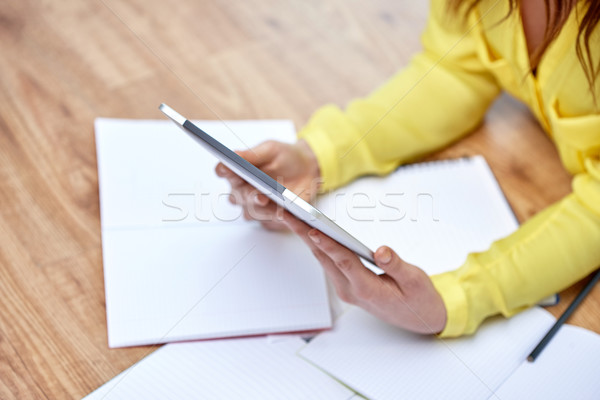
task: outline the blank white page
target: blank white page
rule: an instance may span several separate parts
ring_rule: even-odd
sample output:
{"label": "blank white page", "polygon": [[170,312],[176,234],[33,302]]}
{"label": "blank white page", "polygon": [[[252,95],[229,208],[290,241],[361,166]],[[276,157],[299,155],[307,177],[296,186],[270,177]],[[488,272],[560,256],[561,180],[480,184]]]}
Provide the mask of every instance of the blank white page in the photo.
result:
{"label": "blank white page", "polygon": [[354,393],[333,379],[296,356],[296,351],[306,343],[299,338],[287,337],[280,340],[270,340],[265,337],[252,338],[175,343],[164,346],[114,378],[84,399],[88,400],[147,399],[175,399],[179,400],[194,399],[303,399],[345,400],[352,398]]}
{"label": "blank white page", "polygon": [[582,328],[569,325],[564,325],[538,357],[534,363],[524,361],[521,365],[500,388],[497,393],[498,397],[504,400],[519,399],[543,399],[547,400],[580,399],[600,399],[600,335]]}
{"label": "blank white page", "polygon": [[[244,223],[240,208],[229,204],[227,199],[230,192],[227,181],[216,176],[214,169],[218,160],[169,120],[132,120],[98,118],[95,122],[102,229],[138,227],[178,227],[184,225],[205,226],[212,223]],[[289,142],[295,141],[294,127],[291,121],[196,121],[198,126],[233,150],[245,150],[265,140],[273,139]]]}
{"label": "blank white page", "polygon": [[[259,224],[243,221],[240,208],[228,204],[229,187],[227,182],[214,174],[217,160],[170,121],[144,121],[96,119],[96,127],[108,334],[109,347],[118,347],[186,340],[325,328],[332,325],[323,270],[308,249],[295,235],[266,232]],[[268,139],[294,141],[294,128],[290,121],[202,121],[198,125],[233,149],[246,149]]]}
{"label": "blank white page", "polygon": [[291,234],[275,233],[253,226],[235,228],[216,226],[207,229],[200,227],[164,228],[117,230],[105,233],[103,237],[109,345],[115,347],[196,339],[248,335],[265,333],[312,330],[329,326],[331,321],[325,283],[320,267],[313,261],[311,252]]}
{"label": "blank white page", "polygon": [[404,259],[433,274],[452,270],[462,265],[469,253],[486,250],[492,242],[508,235],[518,228],[518,223],[498,184],[483,157],[477,156],[472,158],[415,164],[402,167],[386,177],[368,177],[360,179],[319,199],[318,205],[321,210],[343,227],[374,250],[382,245],[389,245]]}
{"label": "blank white page", "polygon": [[474,336],[455,339],[441,339],[430,336],[412,334],[384,323],[362,310],[353,307],[338,319],[332,330],[318,335],[298,354],[367,398],[378,399],[480,399],[494,398],[494,392],[518,366],[554,322],[554,318],[544,310],[537,308],[530,309],[509,319],[498,318],[485,322]]}

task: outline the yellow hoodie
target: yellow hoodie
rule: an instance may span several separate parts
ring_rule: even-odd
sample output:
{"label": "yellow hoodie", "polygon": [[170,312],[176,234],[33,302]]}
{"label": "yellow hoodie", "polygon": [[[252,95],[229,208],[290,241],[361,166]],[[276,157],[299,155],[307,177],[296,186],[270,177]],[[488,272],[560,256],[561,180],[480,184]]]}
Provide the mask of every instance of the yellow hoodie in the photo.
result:
{"label": "yellow hoodie", "polygon": [[[449,320],[441,336],[455,336],[472,333],[486,317],[499,313],[510,316],[534,304],[543,297],[559,291],[584,277],[600,265],[600,116],[575,50],[578,20],[585,12],[583,1],[578,3],[559,35],[547,49],[538,66],[535,76],[531,74],[528,54],[519,12],[513,12],[508,19],[500,22],[508,13],[508,0],[482,0],[465,22],[448,12],[445,0],[432,0],[429,20],[422,39],[424,48],[405,68],[366,98],[354,101],[343,111],[334,106],[325,106],[316,112],[298,136],[306,140],[317,156],[325,189],[335,188],[365,174],[387,174],[401,164],[416,160],[457,140],[474,129],[479,124],[492,101],[502,89],[527,104],[557,147],[563,164],[573,176],[573,192],[527,221],[513,234],[494,243],[488,251],[469,255],[464,265],[457,270],[431,277],[446,306]],[[596,63],[600,58],[600,29],[596,29],[590,46]],[[600,77],[594,89],[600,103]]]}

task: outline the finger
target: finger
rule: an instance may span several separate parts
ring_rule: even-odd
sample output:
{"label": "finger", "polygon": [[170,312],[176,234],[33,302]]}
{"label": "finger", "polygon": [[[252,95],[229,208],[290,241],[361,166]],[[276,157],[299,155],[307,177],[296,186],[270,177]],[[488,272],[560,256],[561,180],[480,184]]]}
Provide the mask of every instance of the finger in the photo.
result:
{"label": "finger", "polygon": [[[308,232],[313,228],[308,225],[287,211],[284,211],[282,215],[282,219],[285,224],[294,232],[303,239],[307,238]],[[307,244],[312,245],[308,241]]]}
{"label": "finger", "polygon": [[244,205],[244,209],[247,213],[250,218],[254,220],[267,222],[271,222],[282,225],[280,206],[279,206],[273,202],[269,201],[264,205],[258,204],[254,201],[250,201]]}
{"label": "finger", "polygon": [[237,187],[233,187],[232,185],[231,191],[228,198],[230,203],[236,205],[243,205],[244,203],[244,199],[242,194],[239,188]]}
{"label": "finger", "polygon": [[258,208],[267,206],[270,202],[267,197],[252,186],[244,182],[244,183],[236,186],[232,185],[231,190],[230,199],[229,197],[231,203],[241,205],[245,207],[254,207]]}
{"label": "finger", "polygon": [[351,295],[350,283],[344,274],[339,269],[328,255],[320,249],[319,249],[317,245],[309,236],[309,232],[313,231],[314,229],[291,214],[290,212],[284,211],[283,216],[283,222],[307,244],[317,259],[323,267],[325,272],[335,287],[337,294],[342,300],[351,303],[355,301]]}
{"label": "finger", "polygon": [[266,206],[270,202],[268,197],[249,184],[246,183],[236,188],[240,193],[245,204],[254,205],[258,207],[262,207]]}
{"label": "finger", "polygon": [[244,218],[247,220],[255,220],[268,223],[273,223],[273,226],[265,226],[269,229],[274,228],[278,225],[283,227],[278,229],[279,230],[285,229],[281,214],[281,207],[271,201],[262,194],[259,195],[264,197],[267,201],[263,206],[263,201],[259,198],[257,198],[257,193],[244,193],[242,189],[236,188],[238,189],[233,189],[229,196],[229,203],[242,206]]}
{"label": "finger", "polygon": [[352,286],[356,297],[368,301],[374,296],[378,294],[378,289],[381,285],[379,278],[364,266],[357,255],[331,238],[315,229],[310,231],[309,236],[316,246],[330,257],[333,261],[335,265],[344,275]]}
{"label": "finger", "polygon": [[351,286],[348,280],[338,268],[330,257],[318,248],[314,247],[311,250],[323,268],[326,275],[333,285],[339,298],[345,302],[350,303],[354,303],[355,299],[352,295]]}
{"label": "finger", "polygon": [[376,265],[382,269],[392,278],[396,281],[400,289],[404,292],[409,291],[417,285],[419,281],[419,277],[425,273],[417,267],[402,260],[393,250],[386,246],[382,246],[376,250],[374,256]]}
{"label": "finger", "polygon": [[221,177],[225,177],[225,176],[229,170],[224,164],[219,162],[216,166],[215,169],[217,176]]}
{"label": "finger", "polygon": [[272,221],[266,220],[268,221],[262,221],[260,222],[263,227],[264,228],[271,231],[281,232],[285,232],[288,231],[287,225],[279,221]]}
{"label": "finger", "polygon": [[278,153],[278,142],[274,141],[266,141],[250,149],[241,151],[236,151],[236,153],[249,162],[255,166],[259,168],[264,165],[270,162]]}
{"label": "finger", "polygon": [[218,163],[215,168],[215,173],[216,171],[217,176],[227,178],[231,176],[237,176],[234,172],[222,163]]}
{"label": "finger", "polygon": [[307,244],[313,253],[320,250],[315,242],[309,237],[309,233],[314,229],[303,222],[288,212],[284,210],[283,217],[283,222],[295,233]]}
{"label": "finger", "polygon": [[219,163],[215,168],[215,173],[216,171],[217,176],[222,177],[227,179],[232,187],[239,186],[246,183],[244,180],[223,164]]}
{"label": "finger", "polygon": [[[316,257],[324,268],[326,273],[332,278],[334,285],[337,281],[340,287],[349,285],[348,280],[335,264],[329,255],[318,247],[314,240],[309,236],[309,232],[313,231],[317,232],[317,231],[297,218],[287,211],[284,211],[283,216],[283,222],[306,243]],[[336,285],[337,290],[338,285]]]}
{"label": "finger", "polygon": [[350,295],[350,283],[346,277],[335,264],[331,257],[318,247],[318,246],[309,235],[310,232],[316,230],[286,211],[284,214],[284,221],[288,227],[298,235],[309,247],[315,256],[323,267],[325,272],[334,285],[338,294],[343,301],[350,302],[353,300]]}
{"label": "finger", "polygon": [[250,221],[257,221],[262,224],[267,223],[275,223],[274,218],[275,211],[270,208],[272,207],[254,208],[249,208],[243,207],[243,216],[245,220]]}
{"label": "finger", "polygon": [[253,188],[247,184],[243,184],[238,186],[232,186],[231,191],[229,197],[230,202],[237,205],[244,206],[250,202],[252,198],[252,192]]}

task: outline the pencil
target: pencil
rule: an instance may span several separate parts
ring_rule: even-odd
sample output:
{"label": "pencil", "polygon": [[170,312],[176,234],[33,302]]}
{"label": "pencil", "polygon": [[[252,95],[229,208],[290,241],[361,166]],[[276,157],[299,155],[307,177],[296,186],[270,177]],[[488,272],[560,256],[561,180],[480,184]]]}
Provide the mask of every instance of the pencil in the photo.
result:
{"label": "pencil", "polygon": [[600,279],[600,269],[599,269],[572,302],[544,337],[526,359],[530,362],[534,362],[559,329],[570,316]]}

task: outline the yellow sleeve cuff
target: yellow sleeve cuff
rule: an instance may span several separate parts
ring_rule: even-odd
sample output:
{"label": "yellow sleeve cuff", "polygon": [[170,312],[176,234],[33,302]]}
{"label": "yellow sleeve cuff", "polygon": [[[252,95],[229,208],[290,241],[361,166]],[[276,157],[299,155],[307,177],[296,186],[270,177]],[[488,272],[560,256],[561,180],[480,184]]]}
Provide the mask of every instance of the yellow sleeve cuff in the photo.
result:
{"label": "yellow sleeve cuff", "polygon": [[441,296],[445,306],[447,316],[446,325],[443,331],[437,335],[440,337],[456,337],[462,335],[465,331],[468,318],[468,312],[467,297],[454,272],[449,272],[433,276],[431,278],[436,289]]}
{"label": "yellow sleeve cuff", "polygon": [[321,188],[324,192],[334,188],[339,180],[337,162],[336,158],[337,154],[334,144],[326,133],[319,129],[310,129],[306,128],[298,133],[298,139],[304,139],[315,155],[319,166],[321,182]]}

